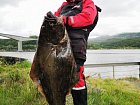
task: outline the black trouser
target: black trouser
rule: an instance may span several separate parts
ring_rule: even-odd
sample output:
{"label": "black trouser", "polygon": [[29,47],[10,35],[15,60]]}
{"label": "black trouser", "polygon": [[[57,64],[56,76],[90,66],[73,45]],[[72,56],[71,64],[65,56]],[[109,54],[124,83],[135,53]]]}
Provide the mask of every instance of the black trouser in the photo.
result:
{"label": "black trouser", "polygon": [[[87,88],[80,90],[71,90],[72,95],[73,99],[73,101],[74,105],[87,105]],[[85,61],[85,60],[80,59],[76,59],[76,62],[79,69],[80,69],[80,66],[83,66]]]}
{"label": "black trouser", "polygon": [[74,105],[87,105],[87,88],[80,90],[73,90],[71,91],[73,99],[73,101]]}

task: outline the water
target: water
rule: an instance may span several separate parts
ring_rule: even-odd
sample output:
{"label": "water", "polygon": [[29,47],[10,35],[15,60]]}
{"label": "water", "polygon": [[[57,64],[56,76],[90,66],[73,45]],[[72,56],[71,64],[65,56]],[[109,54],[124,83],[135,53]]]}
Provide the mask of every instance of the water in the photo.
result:
{"label": "water", "polygon": [[140,62],[140,50],[88,50],[87,53],[87,59],[86,64],[91,64],[91,63],[95,64],[108,63],[115,63],[130,62]]}
{"label": "water", "polygon": [[[112,63],[117,63],[134,62],[140,62],[140,50],[88,50],[87,53],[87,62],[86,60],[85,64],[95,64]],[[138,77],[139,71],[139,66],[135,65],[136,66],[129,65],[131,66],[117,66],[114,68],[115,70],[115,78],[125,77],[129,76]],[[104,78],[108,78],[107,77],[111,78],[113,77],[113,68],[111,67],[95,67],[91,68],[86,68],[84,73],[86,74],[84,75],[89,75],[94,77],[98,77],[100,76]],[[27,60],[32,61],[34,56],[35,52],[0,52],[0,56],[14,56],[29,59]]]}
{"label": "water", "polygon": [[[117,63],[134,62],[140,62],[140,50],[88,50],[87,55],[87,60],[85,64],[95,64],[112,63]],[[115,66],[114,68],[115,72],[114,76],[115,78],[130,77],[137,77],[138,79],[139,75],[139,65],[131,65],[129,66]],[[85,71],[85,75],[87,75],[92,76],[96,78],[96,77],[100,77],[101,76],[103,78],[113,78],[113,67],[94,67],[92,68],[86,68]]]}

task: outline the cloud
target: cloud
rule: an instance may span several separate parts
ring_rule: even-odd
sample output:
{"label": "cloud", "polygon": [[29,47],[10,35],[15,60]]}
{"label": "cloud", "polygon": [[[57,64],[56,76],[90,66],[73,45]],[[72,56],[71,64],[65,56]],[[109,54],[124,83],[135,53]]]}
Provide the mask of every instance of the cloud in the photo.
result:
{"label": "cloud", "polygon": [[20,2],[24,0],[0,0],[0,8],[1,8],[8,5],[13,6],[15,6]]}
{"label": "cloud", "polygon": [[97,2],[102,9],[102,13],[104,17],[113,17],[126,16],[126,17],[134,14],[134,13],[139,11],[140,9],[140,4],[139,0],[110,0],[104,1],[102,0]]}
{"label": "cloud", "polygon": [[29,36],[29,34],[31,34],[38,35],[39,33],[40,27],[42,23],[44,16],[48,11],[52,11],[52,12],[56,11],[59,6],[61,5],[62,1],[63,0],[60,0],[60,2],[56,4],[55,5],[55,1],[52,2],[47,0],[41,0],[43,1],[37,0],[27,0],[19,3],[18,6],[6,6],[1,9],[0,10],[0,14],[4,14],[0,17],[0,32],[5,33],[21,35]]}
{"label": "cloud", "polygon": [[140,8],[140,4],[139,0],[109,0],[105,1],[101,0],[95,0],[95,4],[96,4],[102,8],[102,12],[99,15],[99,21],[97,26],[93,32],[92,33],[100,35],[111,35],[120,33],[125,32],[139,32],[140,26],[139,22],[140,14],[139,12]]}
{"label": "cloud", "polygon": [[[0,3],[0,15],[1,13],[0,20],[0,32],[5,33],[19,35],[25,36],[34,35],[38,35],[40,30],[40,27],[42,23],[44,15],[49,11],[55,12],[60,6],[64,0],[1,0]],[[140,9],[140,4],[139,0],[94,0],[97,5],[102,8],[102,12],[99,15],[99,21],[96,27],[92,32],[91,35],[96,35],[94,36],[101,35],[110,35],[119,33],[124,32],[134,32],[139,31],[140,27],[139,21],[140,15],[139,11]]]}

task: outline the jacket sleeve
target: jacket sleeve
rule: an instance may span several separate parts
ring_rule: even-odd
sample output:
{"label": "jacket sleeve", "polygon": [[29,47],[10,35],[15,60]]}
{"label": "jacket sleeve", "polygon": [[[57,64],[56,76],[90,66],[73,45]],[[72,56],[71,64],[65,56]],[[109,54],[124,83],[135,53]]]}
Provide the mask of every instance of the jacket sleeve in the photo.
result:
{"label": "jacket sleeve", "polygon": [[66,6],[67,2],[63,2],[61,6],[62,7],[57,8],[59,9],[53,14],[56,16],[60,16],[61,9],[65,4]]}
{"label": "jacket sleeve", "polygon": [[60,15],[61,7],[59,8],[58,9],[54,14],[55,16],[59,16]]}
{"label": "jacket sleeve", "polygon": [[69,16],[68,18],[64,17],[63,19],[65,24],[66,23],[66,19],[68,19],[68,23],[67,24],[72,27],[80,27],[87,26],[92,24],[96,16],[97,12],[96,8],[93,1],[91,0],[85,0],[83,3],[83,7],[82,12],[74,16]]}

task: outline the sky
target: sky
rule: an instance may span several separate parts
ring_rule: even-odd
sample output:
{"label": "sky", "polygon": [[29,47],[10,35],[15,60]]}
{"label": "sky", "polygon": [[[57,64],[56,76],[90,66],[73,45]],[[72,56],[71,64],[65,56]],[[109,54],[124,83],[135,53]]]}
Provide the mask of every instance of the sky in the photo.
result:
{"label": "sky", "polygon": [[[48,11],[52,11],[54,13],[61,5],[65,0],[0,0],[0,33],[11,34],[26,37],[33,35],[39,35],[40,27],[42,23],[44,17]],[[94,0],[94,3],[100,7],[101,9],[102,7],[102,11],[103,12],[99,13],[99,20],[97,25],[93,31],[91,32],[90,37],[91,38],[99,36],[111,35],[115,35],[120,33],[133,32],[140,32],[140,0]]]}

